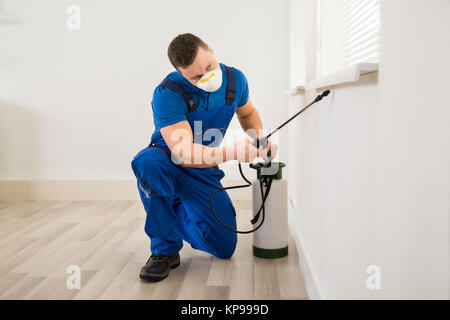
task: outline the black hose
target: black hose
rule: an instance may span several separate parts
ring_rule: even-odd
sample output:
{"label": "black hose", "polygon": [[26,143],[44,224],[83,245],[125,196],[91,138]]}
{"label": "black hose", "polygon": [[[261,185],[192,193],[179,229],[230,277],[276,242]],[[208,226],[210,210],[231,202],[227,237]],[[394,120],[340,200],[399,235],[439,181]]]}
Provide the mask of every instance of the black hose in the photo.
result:
{"label": "black hose", "polygon": [[[268,181],[266,191],[264,194],[263,187],[263,183],[262,179],[259,179],[260,183],[260,186],[262,203],[260,208],[254,218],[258,218],[260,213],[262,209],[262,217],[261,221],[257,227],[251,230],[245,231],[241,231],[233,229],[224,224],[217,216],[213,208],[213,198],[216,193],[220,191],[225,190],[248,187],[252,185],[252,184],[244,175],[242,170],[241,163],[238,163],[239,170],[241,177],[248,183],[244,185],[233,186],[221,188],[218,189],[213,192],[210,197],[210,208],[216,220],[225,228],[233,232],[237,233],[246,234],[254,232],[259,229],[262,225],[265,219],[265,202],[269,194],[272,180],[271,176]],[[255,223],[258,221],[257,220],[253,222]]]}

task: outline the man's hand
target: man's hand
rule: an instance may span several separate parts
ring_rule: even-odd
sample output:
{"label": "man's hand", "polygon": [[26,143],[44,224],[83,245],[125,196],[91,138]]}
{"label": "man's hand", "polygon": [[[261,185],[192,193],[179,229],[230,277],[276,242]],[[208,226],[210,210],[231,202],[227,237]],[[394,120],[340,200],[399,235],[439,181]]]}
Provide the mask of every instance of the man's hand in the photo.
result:
{"label": "man's hand", "polygon": [[226,160],[224,161],[235,160],[244,163],[248,162],[252,162],[255,158],[259,157],[262,150],[262,148],[258,149],[253,145],[253,141],[250,137],[245,137],[232,144],[225,146]]}
{"label": "man's hand", "polygon": [[[244,131],[248,134],[253,138],[262,138],[263,136],[262,123],[257,110],[253,104],[251,99],[249,98],[246,104],[242,106],[238,107],[236,113],[239,121]],[[274,158],[276,155],[279,147],[275,144],[271,144],[269,141],[267,147],[263,149],[261,146],[259,151],[258,156],[263,158],[266,162],[270,159],[267,155],[268,152],[271,151],[270,158]],[[254,157],[251,161],[249,162],[253,161]]]}
{"label": "man's hand", "polygon": [[244,163],[248,163],[261,156],[265,161],[268,161],[267,153],[271,150],[271,158],[275,157],[277,153],[278,146],[269,142],[266,148],[261,147],[257,148],[254,144],[254,140],[248,137],[246,137],[237,141],[233,144],[225,146],[226,160],[224,161],[235,160]]}
{"label": "man's hand", "polygon": [[270,158],[272,159],[276,157],[278,149],[278,145],[270,142],[269,140],[266,148],[262,149],[260,153],[265,162],[269,161],[269,158],[267,154],[268,154],[270,150]]}

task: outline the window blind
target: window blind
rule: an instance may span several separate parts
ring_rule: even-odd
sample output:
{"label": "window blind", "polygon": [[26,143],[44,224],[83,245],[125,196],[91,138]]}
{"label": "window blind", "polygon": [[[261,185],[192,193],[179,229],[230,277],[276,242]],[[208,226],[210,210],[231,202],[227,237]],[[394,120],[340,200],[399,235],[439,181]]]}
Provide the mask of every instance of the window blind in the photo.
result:
{"label": "window blind", "polygon": [[321,0],[319,5],[318,24],[320,39],[319,39],[317,56],[319,61],[317,74],[323,76],[335,72],[355,63],[362,62],[378,62],[379,56],[379,31],[380,27],[379,0]]}

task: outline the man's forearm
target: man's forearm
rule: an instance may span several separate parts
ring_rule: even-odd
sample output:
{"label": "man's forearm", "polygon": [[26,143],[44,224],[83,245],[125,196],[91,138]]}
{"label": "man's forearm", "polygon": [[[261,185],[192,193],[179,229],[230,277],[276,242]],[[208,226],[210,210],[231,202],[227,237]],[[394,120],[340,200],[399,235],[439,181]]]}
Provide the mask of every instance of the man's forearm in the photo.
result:
{"label": "man's forearm", "polygon": [[176,158],[181,165],[186,167],[201,168],[213,167],[230,160],[234,160],[236,157],[235,151],[229,146],[211,147],[199,144],[189,143],[191,144],[185,146],[177,152],[177,150],[173,150]]}
{"label": "man's forearm", "polygon": [[[187,135],[184,141],[175,145],[171,148],[173,161],[186,167],[203,168],[212,167],[231,160],[235,160],[244,161],[248,156],[248,146],[241,145],[241,153],[238,154],[236,145],[234,144],[217,147],[210,147],[200,144],[192,143],[192,135]],[[253,106],[251,112],[245,112],[244,116],[238,114],[238,119],[244,131],[252,138],[259,138],[263,137],[263,126],[258,111]]]}
{"label": "man's forearm", "polygon": [[263,136],[263,125],[258,112],[256,108],[249,113],[249,114],[244,117],[240,117],[238,118],[242,128],[250,137],[255,138],[259,138]]}

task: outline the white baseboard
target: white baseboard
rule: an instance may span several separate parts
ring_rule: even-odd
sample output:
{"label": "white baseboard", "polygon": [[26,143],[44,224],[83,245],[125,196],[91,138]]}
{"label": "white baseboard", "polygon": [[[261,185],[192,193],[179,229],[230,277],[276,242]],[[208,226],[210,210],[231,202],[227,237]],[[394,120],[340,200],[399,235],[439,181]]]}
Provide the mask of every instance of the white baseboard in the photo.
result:
{"label": "white baseboard", "polygon": [[[137,187],[136,180],[0,180],[0,200],[99,200],[139,200],[139,195]],[[227,190],[232,200],[251,200],[251,187],[246,188]],[[242,184],[242,180],[229,180],[225,179],[221,181],[225,187],[229,186]]]}
{"label": "white baseboard", "polygon": [[329,298],[325,284],[319,268],[309,247],[306,235],[302,228],[301,222],[293,201],[289,198],[288,209],[289,226],[291,234],[294,238],[299,255],[299,264],[304,280],[309,299],[316,300],[328,300]]}
{"label": "white baseboard", "polygon": [[0,180],[0,200],[139,200],[139,195],[137,189],[136,181],[130,180],[37,180]]}

